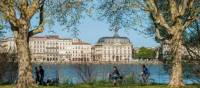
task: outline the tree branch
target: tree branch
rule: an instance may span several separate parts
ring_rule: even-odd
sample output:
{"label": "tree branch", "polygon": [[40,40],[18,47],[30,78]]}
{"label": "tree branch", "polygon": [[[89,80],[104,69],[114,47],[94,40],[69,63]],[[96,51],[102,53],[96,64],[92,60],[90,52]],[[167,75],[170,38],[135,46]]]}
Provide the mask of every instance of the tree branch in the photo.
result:
{"label": "tree branch", "polygon": [[44,1],[42,0],[33,0],[31,5],[29,6],[28,7],[26,15],[27,13],[27,19],[30,19],[34,14],[40,7],[40,1]]}
{"label": "tree branch", "polygon": [[168,0],[170,8],[172,20],[175,21],[175,20],[178,16],[177,11],[177,7],[176,0]]}
{"label": "tree branch", "polygon": [[146,0],[147,4],[148,9],[149,7],[149,12],[151,13],[153,18],[154,18],[156,23],[165,28],[168,33],[170,33],[169,30],[170,32],[169,28],[170,29],[169,25],[167,23],[164,18],[163,14],[159,11],[157,6],[156,5],[155,0]]}
{"label": "tree branch", "polygon": [[190,52],[198,58],[200,58],[200,55],[194,51],[186,45],[185,45],[188,51]]}
{"label": "tree branch", "polygon": [[37,34],[43,32],[44,28],[45,21],[44,20],[44,4],[45,0],[42,0],[39,10],[40,10],[39,17],[40,18],[39,21],[39,26],[37,28],[30,31],[29,32],[29,37],[33,37],[32,36]]}
{"label": "tree branch", "polygon": [[29,31],[29,35],[28,33],[29,37],[33,37],[32,36],[37,34],[43,32],[44,28],[43,29],[43,25],[41,25],[35,29],[34,28],[33,30]]}
{"label": "tree branch", "polygon": [[161,37],[160,32],[161,31],[157,28],[155,28],[156,32],[156,37],[159,39],[163,39],[163,37]]}
{"label": "tree branch", "polygon": [[4,15],[6,20],[10,22],[12,25],[16,27],[17,25],[18,27],[18,19],[16,18],[16,14],[14,8],[14,1],[12,0],[4,0],[0,2],[0,7],[1,9],[0,10],[3,14]]}
{"label": "tree branch", "polygon": [[27,14],[26,11],[27,13],[28,4],[28,0],[19,0],[19,6],[18,7],[21,13],[21,17],[24,18],[26,18]]}
{"label": "tree branch", "polygon": [[185,28],[189,26],[193,21],[199,18],[198,16],[189,16],[185,22],[184,25]]}
{"label": "tree branch", "polygon": [[192,8],[192,6],[194,2],[194,0],[182,0],[182,2],[179,6],[178,8],[179,12],[180,17],[181,16],[184,15],[186,10]]}
{"label": "tree branch", "polygon": [[[190,17],[189,15],[183,25],[185,26],[183,27],[187,27],[193,22],[195,22],[193,21],[199,19],[198,13],[199,15],[200,12],[200,7],[194,8],[196,7],[192,8],[192,6],[194,1],[192,0],[191,1],[189,4],[189,7],[191,11],[189,12],[191,12],[190,15]],[[192,3],[192,1],[193,1],[193,2]]]}

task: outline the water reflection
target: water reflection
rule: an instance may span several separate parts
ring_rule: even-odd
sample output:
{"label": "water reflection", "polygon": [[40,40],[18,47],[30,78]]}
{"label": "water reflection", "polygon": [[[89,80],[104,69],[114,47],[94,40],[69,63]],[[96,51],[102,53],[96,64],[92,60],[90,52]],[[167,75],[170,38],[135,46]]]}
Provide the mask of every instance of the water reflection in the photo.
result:
{"label": "water reflection", "polygon": [[[62,83],[63,83],[67,80],[71,82],[72,83],[79,83],[83,82],[82,78],[81,78],[79,73],[77,70],[77,64],[62,64],[58,65],[52,64],[44,64],[42,65],[45,70],[45,80],[49,79],[53,79],[57,77],[59,78],[59,82]],[[90,64],[90,70],[92,70],[92,75],[98,80],[107,80],[107,74],[112,71],[112,68],[114,65],[117,66],[121,74],[125,76],[125,75],[134,74],[138,79],[139,77],[140,72],[141,74],[142,69],[140,64]],[[170,79],[170,77],[168,73],[163,69],[163,65],[161,64],[150,64],[152,65],[147,65],[148,70],[149,69],[151,76],[150,74],[150,78],[155,79],[153,80],[157,83],[168,83]],[[184,79],[184,82],[188,84],[192,83],[192,81],[188,79]],[[79,67],[84,67],[84,65],[79,65]],[[39,65],[34,65],[33,68],[36,66],[38,66]],[[82,70],[84,70],[83,68]]]}

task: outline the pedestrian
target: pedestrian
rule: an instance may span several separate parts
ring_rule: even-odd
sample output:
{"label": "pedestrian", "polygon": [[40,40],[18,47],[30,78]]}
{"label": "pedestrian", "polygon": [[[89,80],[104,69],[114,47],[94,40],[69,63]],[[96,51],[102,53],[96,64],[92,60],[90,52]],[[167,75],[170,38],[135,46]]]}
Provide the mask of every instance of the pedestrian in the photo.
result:
{"label": "pedestrian", "polygon": [[44,70],[42,66],[39,66],[40,80],[39,78],[40,84],[41,85],[43,85],[44,79],[43,81],[44,77]]}
{"label": "pedestrian", "polygon": [[35,69],[35,81],[37,85],[39,83],[40,73],[38,68],[36,66]]}
{"label": "pedestrian", "polygon": [[111,74],[113,82],[113,85],[116,86],[117,85],[117,81],[121,79],[121,78],[118,68],[115,66],[113,66],[113,72]]}

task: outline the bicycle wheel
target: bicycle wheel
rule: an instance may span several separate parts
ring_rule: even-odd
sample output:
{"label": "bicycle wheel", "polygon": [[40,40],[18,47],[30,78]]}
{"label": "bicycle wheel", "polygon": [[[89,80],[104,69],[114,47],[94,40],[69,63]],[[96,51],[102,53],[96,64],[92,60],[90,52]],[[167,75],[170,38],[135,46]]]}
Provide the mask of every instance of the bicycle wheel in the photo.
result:
{"label": "bicycle wheel", "polygon": [[149,79],[148,80],[148,84],[152,84],[156,81],[155,80],[151,78]]}

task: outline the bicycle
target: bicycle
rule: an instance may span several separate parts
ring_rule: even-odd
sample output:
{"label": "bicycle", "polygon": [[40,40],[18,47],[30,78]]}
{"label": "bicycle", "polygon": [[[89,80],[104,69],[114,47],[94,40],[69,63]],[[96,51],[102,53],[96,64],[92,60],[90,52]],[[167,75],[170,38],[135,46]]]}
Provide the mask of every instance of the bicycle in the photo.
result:
{"label": "bicycle", "polygon": [[150,73],[145,79],[144,77],[141,73],[139,76],[139,83],[142,84],[147,84],[147,85],[155,83],[155,80],[154,79],[150,77]]}

